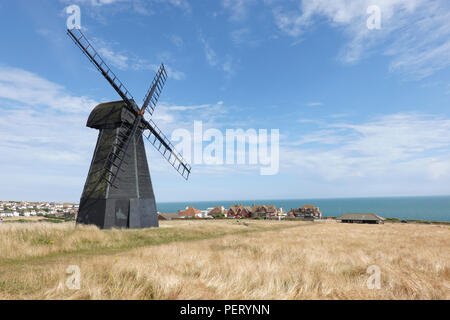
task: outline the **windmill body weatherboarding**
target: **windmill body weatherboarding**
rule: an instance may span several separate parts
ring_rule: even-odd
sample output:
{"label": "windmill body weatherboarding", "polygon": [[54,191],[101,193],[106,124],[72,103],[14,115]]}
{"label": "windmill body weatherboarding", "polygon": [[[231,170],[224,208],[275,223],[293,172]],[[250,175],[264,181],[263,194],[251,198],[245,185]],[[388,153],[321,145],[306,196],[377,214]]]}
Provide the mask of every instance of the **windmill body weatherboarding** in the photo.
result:
{"label": "windmill body weatherboarding", "polygon": [[174,148],[172,144],[151,119],[146,119],[145,115],[152,116],[155,107],[167,78],[167,74],[162,63],[144,99],[143,105],[139,108],[131,94],[111,70],[79,29],[68,30],[68,34],[71,38],[118,93],[122,100],[100,104],[93,109],[87,122],[88,127],[98,129],[99,133],[94,153],[80,202],[77,223],[86,224],[94,224],[101,228],[145,228],[158,226],[157,208],[144,145],[144,139],[150,142],[173,167],[187,180],[190,174],[191,167]]}

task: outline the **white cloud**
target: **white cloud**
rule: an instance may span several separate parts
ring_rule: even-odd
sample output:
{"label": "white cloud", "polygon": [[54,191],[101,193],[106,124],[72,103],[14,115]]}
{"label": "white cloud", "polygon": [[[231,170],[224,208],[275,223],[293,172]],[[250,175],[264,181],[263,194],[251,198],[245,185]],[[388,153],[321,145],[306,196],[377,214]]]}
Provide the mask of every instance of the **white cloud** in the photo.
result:
{"label": "white cloud", "polygon": [[233,58],[229,55],[227,55],[224,62],[222,66],[223,70],[228,76],[232,76],[235,73],[234,68]]}
{"label": "white cloud", "polygon": [[353,178],[376,179],[384,179],[386,183],[396,185],[401,178],[410,180],[412,184],[416,181],[441,179],[450,177],[450,119],[428,115],[409,113],[401,113],[383,116],[370,122],[358,124],[349,124],[341,123],[329,124],[325,128],[306,135],[297,141],[284,145],[282,152],[282,164],[289,168],[297,168],[299,172],[306,170],[325,180],[334,181],[340,181],[344,184]]}
{"label": "white cloud", "polygon": [[[145,59],[135,56],[130,56],[123,52],[115,52],[107,42],[103,40],[98,38],[94,38],[92,42],[94,46],[98,48],[98,52],[103,59],[111,66],[124,71],[127,70],[143,71],[147,70],[158,71],[160,66],[156,64],[152,63]],[[170,65],[164,64],[169,78],[176,80],[184,80],[186,76],[183,72],[176,70]],[[160,55],[159,59],[164,61],[169,60],[173,61],[169,52],[164,54]]]}
{"label": "white cloud", "polygon": [[42,78],[35,74],[21,69],[5,67],[0,67],[0,98],[12,101],[19,102],[23,105],[28,106],[37,106],[44,105],[54,110],[62,111],[70,113],[83,113],[91,109],[97,102],[85,96],[74,96],[68,93],[65,88],[59,85]]}
{"label": "white cloud", "polygon": [[159,119],[163,121],[162,125],[165,126],[169,130],[173,130],[180,127],[184,127],[186,128],[192,126],[194,121],[203,121],[204,125],[216,127],[223,125],[223,119],[217,120],[227,113],[227,109],[223,108],[224,102],[219,100],[217,103],[211,104],[185,105],[176,105],[165,102],[160,103],[153,116],[155,119]]}
{"label": "white cloud", "polygon": [[215,52],[210,46],[208,42],[202,37],[200,37],[200,41],[201,41],[204,47],[205,56],[207,61],[209,65],[214,67],[215,66],[219,63],[218,62],[217,56]]}
{"label": "white cloud", "polygon": [[172,5],[181,9],[188,13],[192,11],[191,5],[190,5],[188,1],[184,0],[168,0],[168,2]]}
{"label": "white cloud", "polygon": [[249,6],[255,2],[252,0],[223,0],[222,3],[223,7],[231,12],[231,14],[230,19],[233,20],[238,21],[243,19],[247,16],[248,10],[248,6]]}
{"label": "white cloud", "polygon": [[[81,191],[83,180],[80,176],[86,174],[95,142],[97,132],[84,127],[90,110],[98,104],[95,100],[85,97],[79,97],[71,94],[61,86],[26,70],[1,67],[0,72],[0,137],[0,152],[2,156],[0,160],[0,174],[5,180],[1,194],[10,195],[14,193],[16,197],[31,195],[36,201],[40,197],[51,200],[74,200],[73,190],[67,191],[51,189],[69,185],[76,189],[75,193],[77,198]],[[52,180],[54,176],[59,176],[59,183]],[[73,183],[78,180],[78,184]]]}
{"label": "white cloud", "polygon": [[230,37],[232,42],[237,46],[246,45],[246,46],[255,47],[261,44],[262,43],[262,39],[257,36],[253,35],[251,29],[246,27],[234,30],[230,33]]}
{"label": "white cloud", "polygon": [[[392,57],[390,70],[412,75],[416,78],[422,78],[450,66],[450,12],[446,1],[415,0],[303,0],[298,10],[289,10],[279,5],[273,10],[276,24],[280,30],[291,36],[296,37],[303,35],[321,18],[325,18],[331,26],[338,28],[349,38],[349,42],[343,47],[339,55],[342,62],[353,63],[363,59],[372,49]],[[368,30],[367,25],[368,14],[366,10],[371,5],[378,5],[381,10],[381,30]]]}
{"label": "white cloud", "polygon": [[76,3],[90,5],[96,7],[102,7],[100,6],[110,5],[122,2],[127,2],[130,0],[66,0],[63,2],[67,2]]}
{"label": "white cloud", "polygon": [[98,51],[100,55],[114,66],[121,70],[125,70],[128,69],[128,57],[122,54],[117,53],[110,49],[105,47],[101,47]]}
{"label": "white cloud", "polygon": [[213,105],[209,104],[204,104],[202,105],[194,105],[188,106],[172,105],[169,106],[167,104],[166,107],[168,110],[179,111],[190,111],[194,110],[210,108]]}
{"label": "white cloud", "polygon": [[211,67],[217,67],[221,68],[221,70],[225,72],[228,77],[232,76],[234,73],[234,67],[233,58],[230,54],[226,55],[224,59],[219,59],[219,58],[216,53],[211,47],[207,41],[201,36],[200,35],[200,40],[204,46],[205,56],[208,63]]}
{"label": "white cloud", "polygon": [[[132,69],[137,71],[141,71],[150,70],[157,72],[159,70],[160,66],[160,65],[153,64],[144,59],[137,59],[134,63],[133,61]],[[175,70],[169,65],[164,64],[168,77],[173,79],[176,80],[183,80],[187,77],[186,76],[183,72]]]}
{"label": "white cloud", "polygon": [[93,6],[94,7],[98,7],[111,6],[117,4],[123,3],[127,3],[132,4],[136,12],[147,15],[151,10],[147,7],[156,4],[167,4],[178,8],[188,13],[190,13],[192,10],[191,6],[188,1],[184,0],[149,0],[145,1],[139,0],[62,0],[62,2],[67,3],[74,3]]}
{"label": "white cloud", "polygon": [[239,29],[232,31],[230,35],[232,40],[234,44],[238,45],[244,43],[246,38],[250,33],[250,30],[247,28],[243,28]]}
{"label": "white cloud", "polygon": [[176,35],[172,35],[170,38],[171,42],[177,47],[179,48],[183,46],[184,45],[184,41],[183,40],[180,36]]}

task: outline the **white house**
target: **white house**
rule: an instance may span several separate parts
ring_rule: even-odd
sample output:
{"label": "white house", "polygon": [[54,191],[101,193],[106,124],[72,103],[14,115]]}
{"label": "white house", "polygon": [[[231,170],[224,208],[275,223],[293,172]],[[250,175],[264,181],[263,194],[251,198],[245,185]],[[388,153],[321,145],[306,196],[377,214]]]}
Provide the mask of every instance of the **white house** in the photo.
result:
{"label": "white house", "polygon": [[201,210],[201,213],[195,215],[198,217],[201,218],[213,218],[213,217],[209,215],[209,212],[214,208],[209,208],[205,210]]}

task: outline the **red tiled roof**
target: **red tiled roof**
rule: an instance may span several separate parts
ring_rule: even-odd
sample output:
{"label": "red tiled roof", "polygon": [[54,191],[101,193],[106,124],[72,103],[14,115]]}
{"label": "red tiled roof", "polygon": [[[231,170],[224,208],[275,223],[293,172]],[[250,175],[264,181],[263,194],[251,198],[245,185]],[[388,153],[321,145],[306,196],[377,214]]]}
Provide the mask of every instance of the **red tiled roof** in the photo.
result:
{"label": "red tiled roof", "polygon": [[178,215],[179,214],[181,216],[194,216],[199,213],[201,213],[201,210],[196,209],[193,207],[189,207],[188,209],[183,211],[179,211]]}

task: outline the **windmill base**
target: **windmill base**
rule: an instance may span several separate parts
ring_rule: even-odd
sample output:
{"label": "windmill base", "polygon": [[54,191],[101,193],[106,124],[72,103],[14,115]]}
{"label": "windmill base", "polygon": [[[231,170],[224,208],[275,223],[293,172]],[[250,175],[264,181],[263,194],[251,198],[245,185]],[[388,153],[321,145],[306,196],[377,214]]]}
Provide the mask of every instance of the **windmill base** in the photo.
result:
{"label": "windmill base", "polygon": [[128,228],[133,229],[142,228],[159,227],[156,205],[154,199],[82,199],[80,205],[80,210],[77,217],[77,223],[83,224],[96,225],[101,229],[122,228]]}

